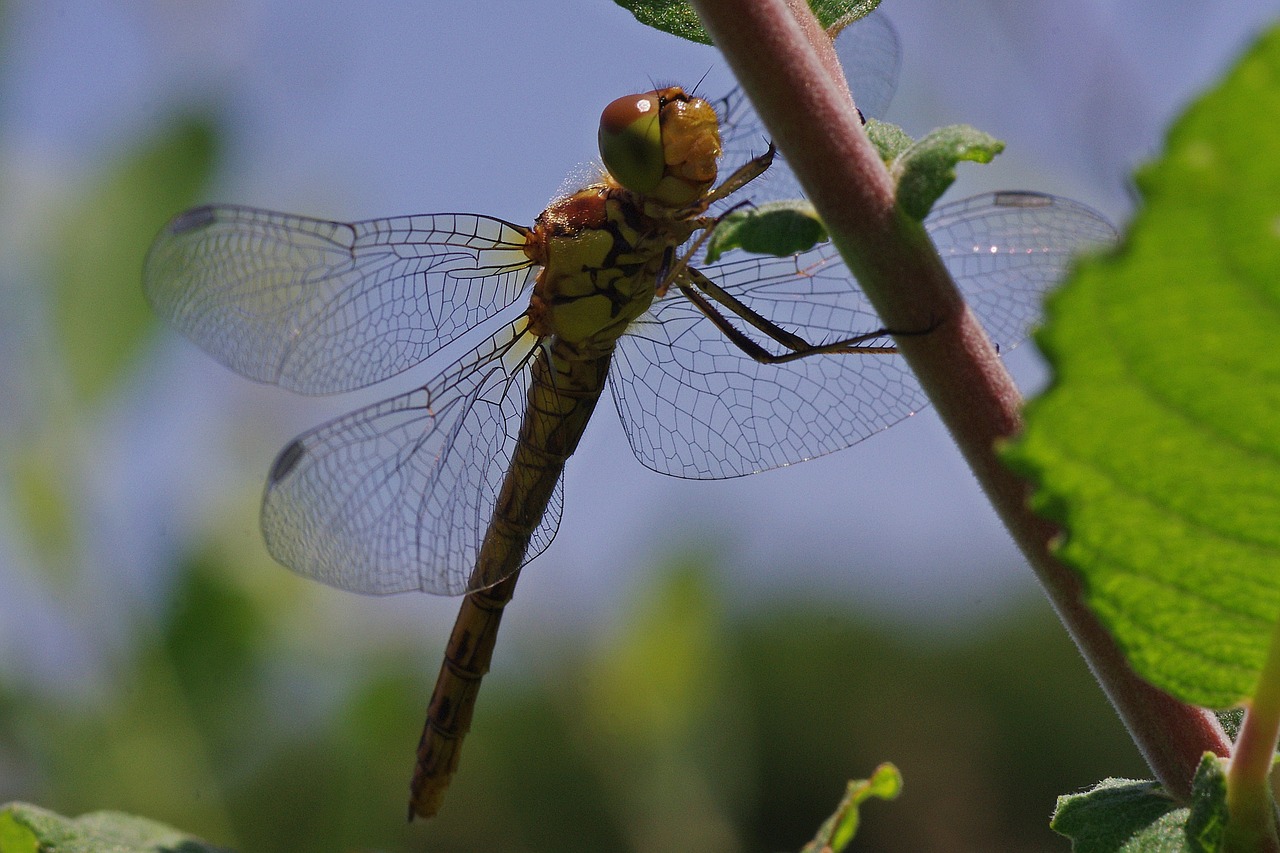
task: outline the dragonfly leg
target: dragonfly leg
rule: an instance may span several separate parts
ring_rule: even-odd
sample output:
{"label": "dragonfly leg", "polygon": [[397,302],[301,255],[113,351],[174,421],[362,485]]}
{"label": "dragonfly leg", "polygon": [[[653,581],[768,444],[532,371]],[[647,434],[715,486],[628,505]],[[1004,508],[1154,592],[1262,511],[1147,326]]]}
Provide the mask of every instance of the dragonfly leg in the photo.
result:
{"label": "dragonfly leg", "polygon": [[692,269],[689,265],[693,258],[712,235],[721,222],[730,214],[744,207],[752,206],[751,200],[744,200],[713,217],[698,217],[693,224],[702,231],[678,260],[674,259],[674,248],[668,247],[665,252],[658,276],[658,283],[655,289],[655,296],[660,298],[665,296],[671,285],[686,275],[686,271]]}
{"label": "dragonfly leg", "polygon": [[704,210],[716,202],[740,190],[747,184],[761,175],[772,165],[776,151],[774,144],[770,141],[767,151],[763,154],[753,158],[736,170],[717,187],[701,199],[699,203]]}
{"label": "dragonfly leg", "polygon": [[[892,354],[898,351],[894,345],[871,344],[867,342],[893,335],[927,334],[936,328],[936,322],[923,331],[899,332],[883,328],[825,344],[813,344],[775,324],[734,297],[699,271],[691,267],[686,269],[686,278],[677,283],[682,293],[717,326],[726,337],[756,361],[768,364],[780,364],[815,355],[826,354]],[[712,300],[789,350],[780,354],[771,353],[732,324]]]}

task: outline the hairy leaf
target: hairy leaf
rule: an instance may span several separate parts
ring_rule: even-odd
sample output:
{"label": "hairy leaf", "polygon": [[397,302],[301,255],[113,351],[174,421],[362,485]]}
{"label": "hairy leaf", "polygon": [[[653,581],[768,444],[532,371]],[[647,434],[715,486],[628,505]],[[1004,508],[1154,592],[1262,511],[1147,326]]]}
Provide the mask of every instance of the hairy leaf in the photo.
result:
{"label": "hairy leaf", "polygon": [[100,853],[107,850],[116,853],[161,853],[180,850],[184,853],[217,853],[220,849],[149,819],[121,813],[105,811],[68,818],[27,803],[10,803],[0,808],[0,852],[9,853],[36,853],[40,851],[56,851],[60,853]]}
{"label": "hairy leaf", "polygon": [[1003,142],[968,125],[953,125],[934,130],[902,151],[888,166],[896,182],[895,192],[899,206],[909,215],[918,220],[924,219],[936,201],[956,179],[956,164],[962,161],[988,163],[1005,148]]}
{"label": "hairy leaf", "polygon": [[[694,42],[712,44],[710,37],[706,32],[688,0],[614,0],[617,4],[631,12],[640,23]],[[867,15],[879,5],[880,0],[810,0],[810,6],[823,27],[833,34],[849,24]]]}
{"label": "hairy leaf", "polygon": [[735,248],[741,248],[748,252],[784,257],[806,251],[829,238],[825,226],[810,203],[802,200],[769,203],[734,211],[723,218],[708,241],[706,261],[713,264],[723,253]]}

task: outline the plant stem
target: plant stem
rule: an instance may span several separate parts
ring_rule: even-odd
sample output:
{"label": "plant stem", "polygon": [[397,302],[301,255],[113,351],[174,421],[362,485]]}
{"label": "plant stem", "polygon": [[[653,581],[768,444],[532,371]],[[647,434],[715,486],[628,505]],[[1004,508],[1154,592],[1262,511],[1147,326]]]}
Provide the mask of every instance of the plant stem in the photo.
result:
{"label": "plant stem", "polygon": [[892,180],[863,131],[825,35],[802,0],[692,0],[695,7],[823,219],[838,249],[887,328],[902,330],[934,328],[929,334],[899,336],[897,343],[1010,533],[1035,571],[1049,599],[1159,781],[1174,796],[1188,801],[1194,772],[1204,751],[1226,756],[1231,745],[1213,714],[1184,704],[1140,680],[1094,614],[1084,605],[1077,576],[1049,553],[1058,529],[1029,511],[1027,486],[998,461],[996,444],[1019,432],[1021,396],[980,326],[963,301],[921,224],[898,211]]}
{"label": "plant stem", "polygon": [[1280,851],[1280,839],[1277,835],[1276,810],[1269,779],[1280,734],[1280,622],[1277,622],[1259,682],[1244,716],[1227,771],[1227,801],[1229,820],[1226,850]]}

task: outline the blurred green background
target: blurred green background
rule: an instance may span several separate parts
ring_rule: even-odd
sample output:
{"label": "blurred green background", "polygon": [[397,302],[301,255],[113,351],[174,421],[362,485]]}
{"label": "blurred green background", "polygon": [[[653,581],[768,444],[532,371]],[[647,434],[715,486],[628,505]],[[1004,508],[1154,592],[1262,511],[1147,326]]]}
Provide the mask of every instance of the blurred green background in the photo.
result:
{"label": "blurred green background", "polygon": [[837,803],[845,780],[892,759],[906,775],[904,794],[897,802],[870,804],[855,850],[1063,850],[1045,824],[1055,796],[1108,775],[1143,775],[1142,762],[1052,617],[1038,607],[985,626],[959,642],[923,642],[820,600],[796,598],[730,615],[721,606],[723,573],[710,556],[690,553],[658,566],[612,630],[588,644],[550,630],[536,646],[499,652],[523,661],[520,673],[504,667],[488,679],[460,771],[441,815],[429,824],[405,825],[402,815],[414,745],[436,664],[431,650],[395,641],[354,654],[290,615],[307,601],[245,578],[243,556],[209,548],[174,568],[180,577],[157,623],[137,628],[129,656],[113,666],[109,695],[78,703],[29,692],[5,692],[0,733],[1,791],[73,815],[107,806],[149,816],[242,850],[797,850]]}
{"label": "blurred green background", "polygon": [[[1138,755],[1011,551],[986,516],[971,484],[918,419],[865,447],[771,476],[748,503],[728,484],[675,485],[594,444],[571,463],[565,532],[523,579],[455,781],[440,818],[426,825],[403,822],[413,752],[455,603],[418,596],[362,600],[297,579],[267,558],[256,529],[256,503],[267,464],[289,434],[354,405],[348,399],[308,406],[235,378],[159,328],[139,293],[145,247],[169,215],[198,200],[225,199],[338,217],[459,209],[530,220],[585,147],[600,105],[625,89],[556,41],[591,33],[639,66],[625,75],[700,74],[715,59],[643,30],[606,2],[568,4],[575,29],[494,4],[431,13],[388,3],[387,19],[333,3],[295,14],[272,2],[10,3],[0,5],[0,606],[0,802],[21,798],[70,815],[106,808],[135,812],[242,850],[798,850],[841,798],[845,781],[892,760],[906,777],[899,801],[869,804],[855,850],[1066,850],[1046,826],[1056,796],[1113,775],[1144,775]],[[1266,4],[1228,4],[1213,21],[1077,19],[1115,37],[1071,56],[1083,82],[1127,58],[1126,34],[1142,32],[1152,62],[1182,73],[1144,101],[1100,101],[1097,115],[1133,119],[1059,157],[1063,111],[985,94],[966,104],[937,68],[972,61],[973,43],[920,53],[940,24],[923,3],[903,2],[904,86],[918,130],[998,106],[1041,131],[986,125],[1025,153],[998,183],[1069,193],[1117,212],[1127,162],[1157,143],[1160,118],[1219,65]],[[1057,37],[1050,5],[976,3],[958,12],[1007,26],[1007,48],[1034,84],[1036,40]],[[646,517],[625,512],[592,538],[590,512],[655,487]],[[581,98],[549,107],[547,92],[569,79],[586,86]],[[704,520],[722,497],[739,527]],[[883,523],[868,514],[896,493],[901,503]]]}

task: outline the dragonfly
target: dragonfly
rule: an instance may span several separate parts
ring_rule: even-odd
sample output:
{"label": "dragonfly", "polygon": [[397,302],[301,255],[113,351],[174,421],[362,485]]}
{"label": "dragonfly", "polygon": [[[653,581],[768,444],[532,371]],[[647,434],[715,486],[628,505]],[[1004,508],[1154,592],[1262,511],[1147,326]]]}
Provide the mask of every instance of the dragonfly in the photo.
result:
{"label": "dragonfly", "polygon": [[[556,200],[529,226],[477,214],[446,213],[339,222],[230,205],[200,206],[174,217],[156,239],[145,262],[144,289],[153,309],[203,349],[243,376],[307,395],[363,389],[431,360],[443,366],[424,384],[321,425],[288,443],[269,469],[261,513],[263,535],[272,557],[296,572],[342,589],[376,595],[415,590],[464,597],[432,696],[411,785],[410,818],[434,816],[455,771],[503,614],[523,567],[550,544],[561,518],[564,469],[608,385],[636,458],[658,472],[698,479],[736,477],[798,462],[852,445],[918,411],[928,402],[830,242],[789,258],[728,253],[722,261],[706,264],[705,241],[729,206],[795,186],[771,145],[759,152],[760,125],[740,94],[713,103],[674,85],[616,99],[604,109],[598,134],[603,164],[599,179]],[[1006,349],[1026,337],[1044,291],[1059,279],[1074,251],[1112,238],[1107,221],[1081,204],[1035,192],[989,193],[935,209],[925,224],[953,276],[994,340]],[[872,83],[862,109],[881,109],[897,66],[896,36],[873,18],[840,52],[877,67],[850,75]]]}

